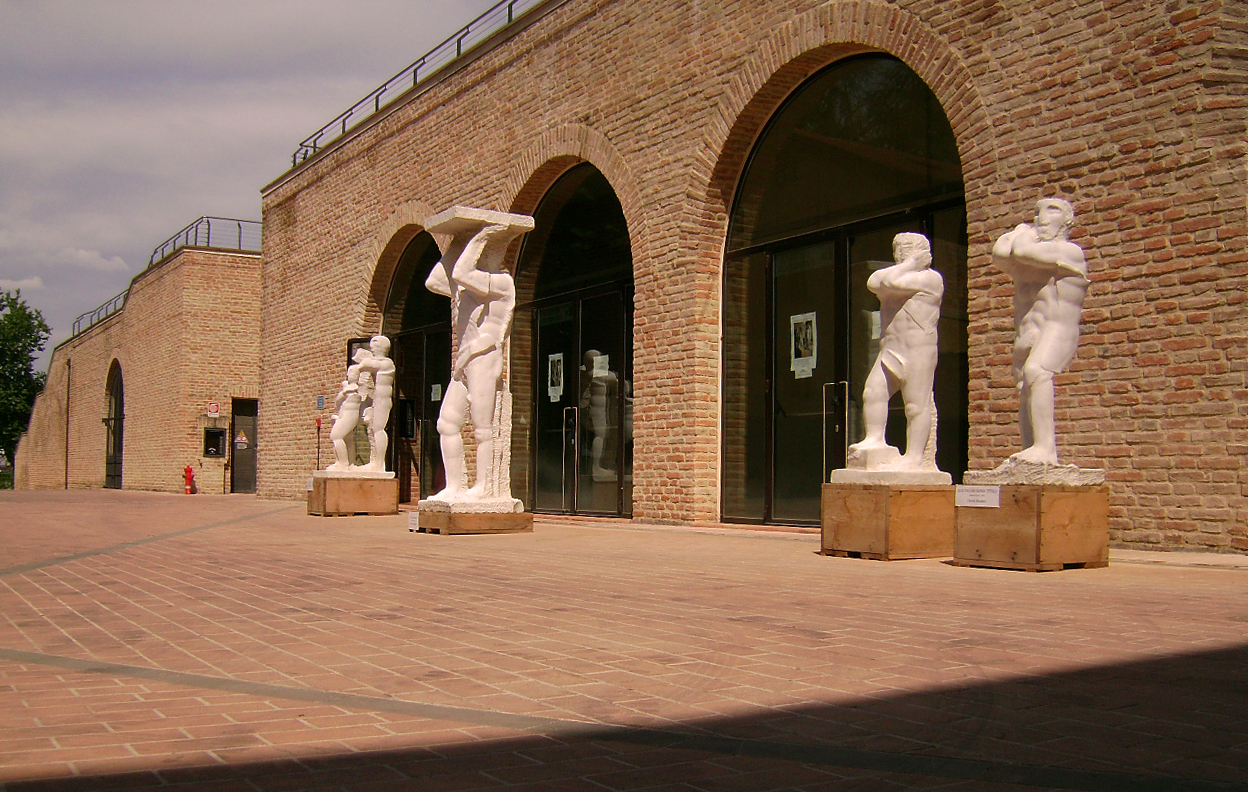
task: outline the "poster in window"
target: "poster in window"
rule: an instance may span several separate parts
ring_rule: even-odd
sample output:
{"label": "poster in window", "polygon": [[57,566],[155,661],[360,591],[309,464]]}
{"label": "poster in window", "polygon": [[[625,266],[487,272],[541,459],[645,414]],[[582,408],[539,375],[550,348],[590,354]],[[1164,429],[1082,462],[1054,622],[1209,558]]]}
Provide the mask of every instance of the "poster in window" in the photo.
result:
{"label": "poster in window", "polygon": [[790,316],[791,340],[791,366],[795,379],[810,378],[817,365],[817,321],[815,312],[810,312]]}
{"label": "poster in window", "polygon": [[563,353],[556,353],[548,356],[548,394],[550,402],[557,402],[561,400],[564,388]]}

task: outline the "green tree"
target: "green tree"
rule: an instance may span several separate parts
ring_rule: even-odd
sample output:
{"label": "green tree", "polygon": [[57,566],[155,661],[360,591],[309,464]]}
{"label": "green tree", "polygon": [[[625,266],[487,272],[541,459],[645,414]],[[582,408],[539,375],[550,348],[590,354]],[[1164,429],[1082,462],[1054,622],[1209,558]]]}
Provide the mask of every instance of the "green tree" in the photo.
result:
{"label": "green tree", "polygon": [[46,374],[34,371],[34,356],[43,349],[51,331],[39,311],[31,308],[21,297],[20,291],[0,290],[0,451],[12,464],[14,460],[18,439],[27,427],[36,395],[42,390]]}

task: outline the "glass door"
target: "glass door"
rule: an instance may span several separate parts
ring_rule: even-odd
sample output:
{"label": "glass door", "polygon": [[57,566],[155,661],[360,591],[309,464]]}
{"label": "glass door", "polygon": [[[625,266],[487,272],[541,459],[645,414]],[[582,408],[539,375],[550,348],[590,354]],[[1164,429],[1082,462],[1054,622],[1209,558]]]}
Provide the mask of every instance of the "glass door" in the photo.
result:
{"label": "glass door", "polygon": [[771,403],[772,425],[770,518],[782,522],[818,522],[820,514],[820,498],[828,428],[825,424],[825,389],[841,378],[837,340],[839,315],[835,284],[837,244],[833,241],[774,253],[771,262],[772,348]]}
{"label": "glass door", "polygon": [[632,455],[631,406],[631,333],[626,321],[625,296],[619,290],[570,298],[536,308],[535,408],[534,413],[534,511],[618,516],[631,513]]}
{"label": "glass door", "polygon": [[450,375],[450,332],[445,327],[400,333],[394,340],[392,356],[396,364],[396,379],[399,408],[393,412],[390,433],[392,438],[390,463],[400,484],[399,502],[410,502],[425,498],[441,490],[445,485],[445,476],[436,424],[438,412]]}

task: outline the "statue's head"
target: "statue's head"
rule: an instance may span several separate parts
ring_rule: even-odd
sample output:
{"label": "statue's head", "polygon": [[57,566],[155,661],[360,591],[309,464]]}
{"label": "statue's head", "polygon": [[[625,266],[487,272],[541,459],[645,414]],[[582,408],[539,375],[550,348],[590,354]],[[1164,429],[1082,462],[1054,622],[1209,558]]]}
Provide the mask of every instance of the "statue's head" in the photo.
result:
{"label": "statue's head", "polygon": [[1037,201],[1036,209],[1035,227],[1039,240],[1068,239],[1074,223],[1074,211],[1072,206],[1068,201],[1058,198],[1045,198]]}
{"label": "statue's head", "polygon": [[916,255],[924,268],[930,266],[932,259],[929,240],[922,234],[907,232],[897,234],[894,238],[893,247],[894,260],[898,263]]}
{"label": "statue's head", "polygon": [[387,356],[391,346],[390,340],[385,335],[376,335],[371,338],[369,346],[374,356],[379,357],[383,357]]}

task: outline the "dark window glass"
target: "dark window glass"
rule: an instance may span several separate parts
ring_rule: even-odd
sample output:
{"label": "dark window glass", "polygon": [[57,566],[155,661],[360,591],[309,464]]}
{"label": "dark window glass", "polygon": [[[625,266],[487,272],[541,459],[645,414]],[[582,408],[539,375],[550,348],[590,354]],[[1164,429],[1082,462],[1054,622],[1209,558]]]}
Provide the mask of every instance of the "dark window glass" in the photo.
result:
{"label": "dark window glass", "polygon": [[787,101],[758,142],[733,208],[728,249],[735,250],[951,198],[961,198],[963,190],[960,161],[954,136],[937,99],[919,77],[902,62],[889,56],[867,55],[840,61],[807,82]]}

